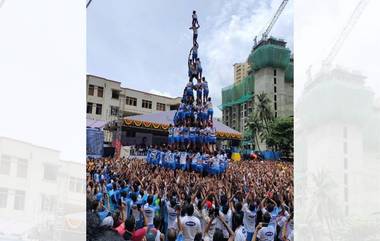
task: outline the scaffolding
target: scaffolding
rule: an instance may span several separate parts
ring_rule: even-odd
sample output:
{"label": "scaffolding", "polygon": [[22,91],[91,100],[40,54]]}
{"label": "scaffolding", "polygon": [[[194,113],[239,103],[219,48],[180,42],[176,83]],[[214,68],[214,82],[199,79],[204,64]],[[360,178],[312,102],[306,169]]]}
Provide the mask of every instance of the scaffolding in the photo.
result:
{"label": "scaffolding", "polygon": [[251,101],[254,94],[255,77],[255,72],[267,67],[281,69],[285,71],[285,81],[289,82],[293,82],[293,71],[294,67],[290,49],[286,48],[284,42],[271,37],[267,40],[262,42],[256,46],[254,48],[248,58],[248,63],[250,64],[252,72],[239,83],[235,83],[222,89],[222,105],[218,106],[222,110],[229,107]]}

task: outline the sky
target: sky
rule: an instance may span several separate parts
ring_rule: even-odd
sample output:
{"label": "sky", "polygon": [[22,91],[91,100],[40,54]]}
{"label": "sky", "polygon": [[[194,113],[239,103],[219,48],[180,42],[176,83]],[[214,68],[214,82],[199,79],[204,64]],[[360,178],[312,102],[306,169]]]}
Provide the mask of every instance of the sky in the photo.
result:
{"label": "sky", "polygon": [[[187,57],[192,44],[192,34],[190,30],[192,10],[197,10],[200,27],[198,39],[199,47],[199,55],[202,62],[203,73],[209,83],[210,93],[215,107],[221,104],[221,88],[233,83],[233,63],[245,62],[250,53],[255,35],[262,33],[280,4],[282,0],[225,0],[213,1],[195,0],[191,1],[179,0],[174,1],[166,0],[155,1],[139,0],[126,1],[122,0],[111,0],[105,1],[93,0],[87,11],[87,73],[122,82],[122,86],[174,97],[180,95],[187,81]],[[272,30],[271,35],[287,40],[289,49],[293,49],[293,2],[290,0]],[[215,108],[217,117],[222,115],[219,109]]]}

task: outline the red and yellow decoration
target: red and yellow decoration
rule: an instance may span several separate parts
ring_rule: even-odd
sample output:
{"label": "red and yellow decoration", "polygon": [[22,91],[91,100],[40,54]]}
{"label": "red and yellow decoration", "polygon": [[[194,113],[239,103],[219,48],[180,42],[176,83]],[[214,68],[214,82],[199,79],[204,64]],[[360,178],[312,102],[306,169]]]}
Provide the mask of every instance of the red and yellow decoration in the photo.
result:
{"label": "red and yellow decoration", "polygon": [[[127,118],[125,119],[124,120],[124,124],[127,126],[135,127],[139,127],[150,128],[158,130],[168,131],[169,126],[168,124],[164,124],[146,121],[132,120]],[[226,132],[217,132],[217,137],[221,139],[242,139],[242,136],[239,134],[230,133]]]}

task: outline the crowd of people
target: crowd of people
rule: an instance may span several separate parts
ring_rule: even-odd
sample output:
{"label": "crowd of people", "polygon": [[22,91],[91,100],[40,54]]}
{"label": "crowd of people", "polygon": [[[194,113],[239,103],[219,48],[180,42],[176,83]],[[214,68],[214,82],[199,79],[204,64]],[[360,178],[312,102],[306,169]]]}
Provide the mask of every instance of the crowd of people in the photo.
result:
{"label": "crowd of people", "polygon": [[228,162],[227,155],[224,151],[216,152],[211,155],[207,153],[193,152],[190,150],[183,149],[180,151],[168,148],[165,145],[161,147],[156,146],[148,150],[148,152],[146,160],[148,164],[156,165],[160,166],[164,168],[175,169],[180,169],[184,171],[195,171],[201,173],[204,175],[212,174],[210,175],[217,175],[224,172],[228,167]]}
{"label": "crowd of people", "polygon": [[230,163],[226,172],[219,175],[207,176],[191,171],[174,170],[148,164],[144,161],[139,159],[103,159],[87,160],[87,203],[88,213],[87,230],[88,240],[92,240],[173,241],[202,241],[227,241],[279,240],[284,241],[293,240],[293,164],[274,161],[246,161]]}

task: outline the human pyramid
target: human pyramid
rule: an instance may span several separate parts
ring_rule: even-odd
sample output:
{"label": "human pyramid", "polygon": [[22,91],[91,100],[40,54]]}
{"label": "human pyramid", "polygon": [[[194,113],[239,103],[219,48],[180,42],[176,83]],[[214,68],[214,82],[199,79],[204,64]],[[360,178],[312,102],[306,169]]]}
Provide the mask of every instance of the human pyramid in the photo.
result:
{"label": "human pyramid", "polygon": [[[189,29],[193,30],[193,44],[190,50],[188,60],[188,73],[189,79],[184,89],[181,102],[173,120],[173,125],[169,125],[168,147],[162,148],[153,148],[148,151],[147,161],[152,164],[172,168],[186,170],[194,170],[200,172],[205,172],[214,174],[218,174],[225,171],[227,167],[227,156],[222,152],[217,152],[216,139],[216,130],[213,124],[213,109],[211,100],[209,93],[208,83],[206,79],[202,74],[202,67],[198,52],[199,45],[197,41],[199,25],[196,11],[193,11],[192,18],[192,25]],[[192,82],[195,78],[197,83]],[[194,99],[194,90],[196,94]]]}

